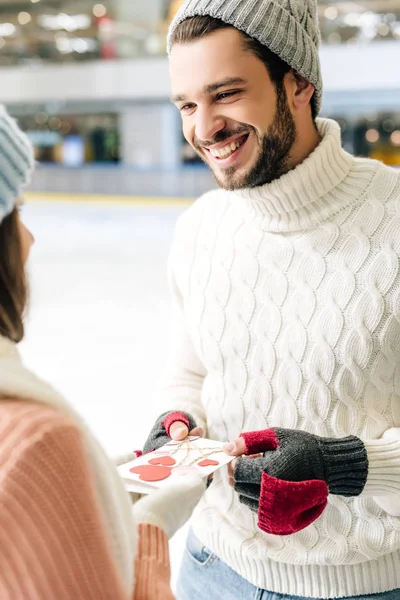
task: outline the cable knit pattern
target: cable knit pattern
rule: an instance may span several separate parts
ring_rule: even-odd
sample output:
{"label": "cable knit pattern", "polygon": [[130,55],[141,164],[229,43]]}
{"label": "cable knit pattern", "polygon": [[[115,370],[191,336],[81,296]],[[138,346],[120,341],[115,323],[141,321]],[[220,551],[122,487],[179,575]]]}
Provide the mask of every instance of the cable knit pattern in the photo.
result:
{"label": "cable knit pattern", "polygon": [[[400,426],[400,173],[374,161],[353,158],[341,148],[339,126],[331,120],[318,120],[322,141],[312,155],[290,173],[266,186],[234,192],[218,190],[204,195],[180,220],[170,258],[170,279],[181,310],[180,326],[186,333],[164,393],[164,410],[183,410],[200,415],[207,424],[209,437],[220,440],[234,439],[242,432],[276,427],[298,429],[326,437],[358,436],[365,442],[370,462],[370,476],[360,498],[330,497],[325,513],[306,530],[285,538],[261,533],[251,512],[239,502],[224,473],[218,472],[200,507],[194,524],[196,535],[238,573],[259,587],[280,593],[323,598],[350,596],[400,588],[400,520],[382,509],[400,493],[400,440],[379,440],[386,431]],[[179,373],[192,373],[193,385],[185,378],[185,393],[179,391]],[[204,378],[202,392],[198,382]]]}

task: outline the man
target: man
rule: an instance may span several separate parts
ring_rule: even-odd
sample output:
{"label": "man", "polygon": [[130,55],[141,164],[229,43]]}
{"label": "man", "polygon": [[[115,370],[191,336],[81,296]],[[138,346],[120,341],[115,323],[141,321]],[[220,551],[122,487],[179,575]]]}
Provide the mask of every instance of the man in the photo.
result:
{"label": "man", "polygon": [[238,457],[230,472],[218,471],[195,516],[178,584],[178,600],[224,599],[363,598],[386,600],[400,598],[400,434],[400,257],[400,175],[378,162],[352,157],[342,149],[338,124],[318,117],[323,89],[318,55],[319,35],[315,0],[189,0],[179,11],[168,32],[173,101],[182,114],[184,136],[212,170],[220,188],[205,195],[179,220],[168,266],[176,311],[175,340],[168,380],[163,393],[164,414],[156,422],[145,447],[146,451],[204,428],[207,437],[228,442],[227,451]]}

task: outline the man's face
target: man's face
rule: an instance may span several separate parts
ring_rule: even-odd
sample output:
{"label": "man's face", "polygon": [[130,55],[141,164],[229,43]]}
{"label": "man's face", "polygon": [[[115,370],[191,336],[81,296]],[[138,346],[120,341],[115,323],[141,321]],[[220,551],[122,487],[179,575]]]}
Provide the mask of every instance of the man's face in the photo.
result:
{"label": "man's face", "polygon": [[170,59],[170,70],[173,101],[181,112],[184,136],[203,161],[210,166],[217,181],[222,188],[231,190],[262,185],[278,178],[289,170],[287,163],[291,149],[296,139],[296,128],[288,103],[284,87],[277,90],[270,77],[265,66],[254,54],[244,49],[241,34],[232,27],[215,32],[203,38],[187,44],[177,44],[173,46]]}

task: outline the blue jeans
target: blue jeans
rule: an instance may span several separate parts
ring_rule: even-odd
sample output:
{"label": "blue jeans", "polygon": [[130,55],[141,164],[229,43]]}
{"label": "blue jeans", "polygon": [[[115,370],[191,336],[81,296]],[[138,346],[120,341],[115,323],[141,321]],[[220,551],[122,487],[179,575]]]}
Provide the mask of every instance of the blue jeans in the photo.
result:
{"label": "blue jeans", "polygon": [[[200,542],[194,534],[190,531],[180,571],[176,596],[177,600],[316,600],[303,597],[285,595],[264,590],[257,588],[236,573]],[[383,593],[342,599],[340,600],[400,600],[400,589]]]}

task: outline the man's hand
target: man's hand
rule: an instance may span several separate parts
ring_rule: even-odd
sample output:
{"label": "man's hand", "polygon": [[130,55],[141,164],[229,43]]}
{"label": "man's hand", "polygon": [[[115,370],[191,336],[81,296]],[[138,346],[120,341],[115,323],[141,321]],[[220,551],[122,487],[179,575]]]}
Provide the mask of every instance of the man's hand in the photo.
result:
{"label": "man's hand", "polygon": [[[241,502],[259,515],[259,527],[265,532],[286,535],[300,530],[312,523],[324,510],[329,493],[347,496],[356,496],[360,494],[365,484],[368,472],[368,460],[363,442],[354,436],[342,439],[322,438],[305,432],[275,428],[256,432],[244,433],[234,442],[225,446],[225,451],[230,455],[239,457],[231,467],[230,478]],[[249,459],[257,452],[262,452],[261,456]]]}
{"label": "man's hand", "polygon": [[[233,442],[225,444],[224,451],[231,456],[242,457],[240,456],[246,455],[246,449],[244,439],[240,437]],[[237,458],[228,464],[228,473],[229,483],[231,487],[235,487],[235,476],[234,478],[235,469],[237,462]],[[257,453],[259,454],[247,455],[247,459],[251,459],[263,457],[261,453]],[[257,512],[258,505],[256,510]]]}
{"label": "man's hand", "polygon": [[145,444],[143,451],[147,453],[157,449],[168,443],[171,439],[177,441],[183,441],[189,435],[204,437],[204,431],[202,427],[198,427],[196,422],[190,414],[179,411],[170,411],[160,416],[155,423]]}

